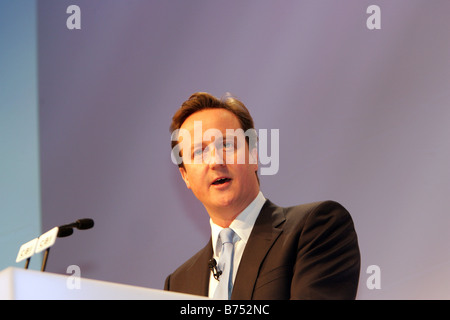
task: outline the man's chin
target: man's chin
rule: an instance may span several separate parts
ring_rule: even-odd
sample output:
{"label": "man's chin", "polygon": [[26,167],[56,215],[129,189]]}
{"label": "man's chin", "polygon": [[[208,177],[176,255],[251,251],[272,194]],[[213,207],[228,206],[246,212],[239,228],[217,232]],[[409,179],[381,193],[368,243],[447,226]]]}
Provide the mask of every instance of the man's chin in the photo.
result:
{"label": "man's chin", "polygon": [[221,208],[225,209],[226,208],[232,207],[235,201],[235,197],[230,193],[232,192],[227,192],[227,194],[224,193],[226,192],[221,192],[221,194],[215,196],[215,199],[212,201],[215,207],[219,209]]}

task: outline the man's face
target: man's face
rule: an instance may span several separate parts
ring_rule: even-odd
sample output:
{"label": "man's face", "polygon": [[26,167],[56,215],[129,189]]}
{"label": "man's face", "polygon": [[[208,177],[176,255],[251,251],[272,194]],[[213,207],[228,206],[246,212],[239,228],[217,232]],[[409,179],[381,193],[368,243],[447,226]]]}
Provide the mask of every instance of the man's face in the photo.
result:
{"label": "man's face", "polygon": [[259,191],[259,185],[255,172],[258,168],[257,161],[257,152],[256,147],[249,152],[248,143],[238,143],[238,140],[245,141],[243,137],[236,137],[226,133],[236,133],[235,129],[241,129],[238,119],[232,112],[224,109],[205,109],[189,116],[182,125],[180,129],[190,134],[190,148],[183,147],[182,154],[184,168],[180,168],[180,173],[187,186],[203,204],[209,213],[216,212],[225,212],[237,215],[253,201]]}

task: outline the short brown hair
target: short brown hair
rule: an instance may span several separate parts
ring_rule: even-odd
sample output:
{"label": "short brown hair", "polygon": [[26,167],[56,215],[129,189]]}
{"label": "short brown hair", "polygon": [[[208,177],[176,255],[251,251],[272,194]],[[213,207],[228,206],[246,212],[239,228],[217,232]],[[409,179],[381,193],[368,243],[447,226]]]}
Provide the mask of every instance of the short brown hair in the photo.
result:
{"label": "short brown hair", "polygon": [[[220,99],[206,92],[198,92],[191,95],[188,100],[186,100],[176,112],[172,118],[172,122],[170,126],[170,131],[172,134],[175,130],[180,129],[185,120],[191,115],[199,111],[207,109],[221,108],[232,112],[237,118],[244,132],[255,132],[254,123],[249,111],[243,103],[228,93]],[[175,147],[179,142],[172,139],[171,143],[172,151],[176,149]],[[250,139],[246,136],[247,145],[251,141],[257,141],[257,137],[254,139]],[[180,167],[184,167],[182,161],[178,166]],[[257,146],[255,145],[249,146],[249,149]]]}

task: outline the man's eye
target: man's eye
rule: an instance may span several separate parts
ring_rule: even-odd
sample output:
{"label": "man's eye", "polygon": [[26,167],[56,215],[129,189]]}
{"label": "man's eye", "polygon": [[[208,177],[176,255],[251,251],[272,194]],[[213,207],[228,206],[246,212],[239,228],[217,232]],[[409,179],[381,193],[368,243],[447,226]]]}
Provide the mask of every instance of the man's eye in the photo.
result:
{"label": "man's eye", "polygon": [[228,142],[224,142],[223,147],[224,145],[224,148],[228,149],[232,149],[234,147],[234,143],[230,141],[226,141]]}
{"label": "man's eye", "polygon": [[197,157],[202,155],[203,151],[200,147],[199,149],[194,150],[193,155],[193,157]]}

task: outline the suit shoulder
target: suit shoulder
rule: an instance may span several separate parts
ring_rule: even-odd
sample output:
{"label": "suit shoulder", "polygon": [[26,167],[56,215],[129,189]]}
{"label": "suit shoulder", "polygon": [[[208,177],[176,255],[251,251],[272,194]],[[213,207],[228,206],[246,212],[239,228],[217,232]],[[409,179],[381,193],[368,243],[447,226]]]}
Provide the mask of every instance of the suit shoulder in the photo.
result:
{"label": "suit shoulder", "polygon": [[294,206],[286,207],[285,210],[287,217],[307,217],[311,215],[320,215],[332,213],[335,215],[349,215],[349,213],[345,207],[338,202],[331,200],[326,200],[324,201],[320,201],[307,203]]}
{"label": "suit shoulder", "polygon": [[329,208],[330,209],[337,208],[341,208],[346,209],[339,202],[332,200],[325,200],[323,201],[318,201],[306,203],[288,207],[285,209],[292,209],[306,211],[311,211],[319,209],[320,210]]}

